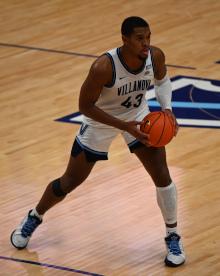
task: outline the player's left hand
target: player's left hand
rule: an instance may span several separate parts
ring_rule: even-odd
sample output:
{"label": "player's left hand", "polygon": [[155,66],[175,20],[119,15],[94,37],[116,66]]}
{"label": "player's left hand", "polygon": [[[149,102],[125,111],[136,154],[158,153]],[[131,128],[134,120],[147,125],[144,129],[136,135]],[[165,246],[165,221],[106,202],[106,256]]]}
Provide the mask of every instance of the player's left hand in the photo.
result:
{"label": "player's left hand", "polygon": [[174,123],[175,128],[175,132],[174,136],[176,136],[178,132],[179,128],[179,126],[175,116],[173,112],[169,109],[165,109],[164,112],[168,114],[171,118]]}

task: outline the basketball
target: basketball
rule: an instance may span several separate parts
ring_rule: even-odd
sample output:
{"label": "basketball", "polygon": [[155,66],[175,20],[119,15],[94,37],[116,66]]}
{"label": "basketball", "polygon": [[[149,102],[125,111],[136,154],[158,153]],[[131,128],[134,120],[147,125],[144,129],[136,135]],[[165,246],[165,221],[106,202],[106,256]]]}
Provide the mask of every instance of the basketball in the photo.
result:
{"label": "basketball", "polygon": [[150,113],[144,118],[140,128],[141,131],[147,134],[149,134],[149,142],[151,146],[156,147],[161,147],[166,145],[171,141],[174,136],[175,132],[175,126],[172,118],[166,113],[162,111],[155,111]]}

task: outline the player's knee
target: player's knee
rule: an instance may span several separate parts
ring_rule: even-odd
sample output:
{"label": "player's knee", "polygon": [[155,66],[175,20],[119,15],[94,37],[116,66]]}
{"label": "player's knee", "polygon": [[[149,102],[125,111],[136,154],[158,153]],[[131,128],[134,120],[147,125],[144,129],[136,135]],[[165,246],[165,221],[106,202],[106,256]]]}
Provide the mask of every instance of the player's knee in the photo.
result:
{"label": "player's knee", "polygon": [[81,183],[76,183],[76,181],[74,179],[65,177],[62,177],[55,180],[51,183],[52,185],[52,190],[55,196],[58,197],[64,197],[69,193],[75,189]]}
{"label": "player's knee", "polygon": [[51,184],[52,190],[55,196],[58,197],[62,197],[66,196],[67,192],[65,191],[64,190],[61,186],[61,181],[59,177],[58,179],[54,180]]}

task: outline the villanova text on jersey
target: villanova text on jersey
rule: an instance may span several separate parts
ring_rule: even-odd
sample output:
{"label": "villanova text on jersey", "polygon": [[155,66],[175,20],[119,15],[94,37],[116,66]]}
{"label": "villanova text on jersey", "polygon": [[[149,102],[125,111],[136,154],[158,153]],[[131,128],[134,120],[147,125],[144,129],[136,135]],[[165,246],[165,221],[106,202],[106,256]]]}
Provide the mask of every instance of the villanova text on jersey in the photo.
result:
{"label": "villanova text on jersey", "polygon": [[[127,121],[140,120],[149,113],[149,108],[147,108],[144,100],[147,90],[150,85],[150,83],[154,78],[153,66],[151,58],[151,51],[149,51],[148,57],[143,62],[142,66],[136,71],[132,71],[124,62],[120,52],[120,48],[116,48],[107,52],[106,54],[110,61],[112,66],[112,81],[107,85],[103,86],[99,97],[96,102],[96,106],[108,114],[118,119]],[[83,120],[84,124],[96,127],[107,128],[112,128],[112,127],[94,120],[84,115]]]}
{"label": "villanova text on jersey", "polygon": [[120,87],[118,87],[118,96],[122,96],[133,92],[140,91],[145,91],[147,90],[149,86],[151,81],[149,80],[136,80],[132,82],[130,82],[125,84]]}

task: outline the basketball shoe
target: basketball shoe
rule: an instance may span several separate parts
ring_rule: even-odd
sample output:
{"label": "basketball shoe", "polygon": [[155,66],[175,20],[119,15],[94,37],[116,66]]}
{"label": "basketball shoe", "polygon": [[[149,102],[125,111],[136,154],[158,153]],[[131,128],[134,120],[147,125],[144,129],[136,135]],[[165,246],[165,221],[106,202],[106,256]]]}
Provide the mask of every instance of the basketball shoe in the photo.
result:
{"label": "basketball shoe", "polygon": [[30,210],[28,214],[23,220],[19,226],[12,232],[11,237],[11,241],[12,245],[18,249],[22,249],[26,247],[28,243],[31,236],[35,230],[42,222],[37,216],[33,215],[31,215],[31,211],[33,210]]}
{"label": "basketball shoe", "polygon": [[176,267],[182,265],[185,261],[185,255],[182,244],[181,239],[181,237],[176,233],[170,233],[165,239],[167,250],[168,253],[165,259],[165,264],[170,267]]}

